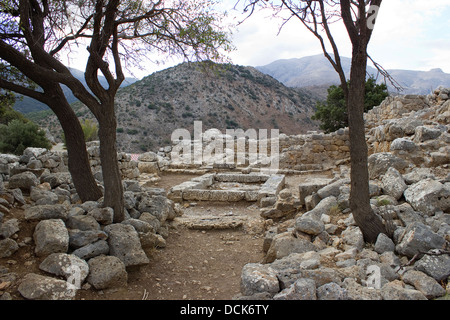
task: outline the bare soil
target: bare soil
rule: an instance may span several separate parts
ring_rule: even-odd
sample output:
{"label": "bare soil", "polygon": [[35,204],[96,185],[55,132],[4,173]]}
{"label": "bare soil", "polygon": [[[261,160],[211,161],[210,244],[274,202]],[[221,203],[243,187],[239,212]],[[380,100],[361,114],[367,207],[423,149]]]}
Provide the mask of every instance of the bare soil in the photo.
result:
{"label": "bare soil", "polygon": [[[166,240],[166,247],[146,252],[151,262],[147,265],[128,269],[128,285],[124,288],[104,290],[98,290],[86,285],[78,293],[76,298],[80,300],[180,300],[184,299],[195,300],[229,300],[240,293],[240,277],[243,266],[248,263],[260,262],[264,259],[263,245],[264,233],[262,229],[249,230],[245,228],[218,230],[197,230],[189,229],[180,224],[172,223],[169,228],[169,235]],[[23,245],[12,257],[0,259],[0,266],[4,266],[17,275],[17,281],[13,281],[4,290],[10,293],[14,299],[23,299],[17,289],[18,283],[28,273],[46,274],[38,268],[43,259],[34,256],[34,244],[31,240],[36,223],[23,220],[23,209],[13,209],[7,219],[18,218],[20,222],[20,230],[15,237],[17,242]],[[210,214],[221,216],[245,216],[255,220],[260,219],[258,206],[245,202],[237,203],[187,203],[184,216]],[[160,180],[147,185],[166,189],[192,178],[193,175],[170,174],[162,176]],[[293,176],[286,179],[286,185],[296,196],[298,183],[306,177]],[[0,273],[0,283],[7,281],[2,279]]]}

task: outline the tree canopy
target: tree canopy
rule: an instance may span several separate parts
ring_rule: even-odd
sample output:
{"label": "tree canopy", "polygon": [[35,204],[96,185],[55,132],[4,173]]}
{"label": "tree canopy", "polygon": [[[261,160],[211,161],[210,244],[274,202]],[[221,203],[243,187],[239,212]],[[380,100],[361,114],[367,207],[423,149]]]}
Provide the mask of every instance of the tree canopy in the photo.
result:
{"label": "tree canopy", "polygon": [[[176,55],[190,61],[210,60],[219,61],[231,48],[228,31],[222,23],[223,14],[214,11],[215,2],[211,0],[162,0],[156,1],[134,0],[0,0],[0,62],[16,68],[27,78],[36,83],[39,91],[3,77],[0,78],[0,87],[31,97],[47,104],[57,116],[64,130],[69,155],[69,168],[74,178],[83,174],[79,164],[88,162],[85,152],[84,135],[80,124],[62,93],[61,85],[66,85],[78,99],[88,107],[99,123],[100,154],[105,185],[104,205],[114,209],[116,222],[124,219],[123,187],[117,161],[116,136],[116,117],[114,107],[114,97],[125,78],[123,65],[137,65],[148,62],[144,58],[155,52],[161,57],[160,61]],[[84,74],[86,85],[72,75],[64,61],[77,46],[86,48],[88,56]],[[102,74],[108,85],[102,85],[98,78]],[[77,163],[70,164],[78,156]],[[76,188],[81,191],[87,188]]]}
{"label": "tree canopy", "polygon": [[[341,86],[332,85],[328,89],[328,94],[326,102],[318,102],[316,106],[317,110],[312,119],[321,121],[320,128],[327,133],[333,132],[341,128],[348,127],[348,118],[347,107],[344,95],[344,92]],[[377,84],[375,78],[371,77],[366,81],[365,88],[365,99],[364,112],[366,112],[378,105],[388,96],[387,88],[386,84]]]}

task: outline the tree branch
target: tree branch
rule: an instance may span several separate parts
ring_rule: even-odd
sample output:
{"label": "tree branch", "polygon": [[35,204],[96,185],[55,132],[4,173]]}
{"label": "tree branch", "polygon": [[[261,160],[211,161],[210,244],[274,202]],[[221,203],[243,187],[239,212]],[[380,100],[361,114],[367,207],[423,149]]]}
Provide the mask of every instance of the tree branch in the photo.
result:
{"label": "tree branch", "polygon": [[11,82],[0,78],[0,87],[6,90],[12,91],[19,94],[24,95],[37,100],[45,104],[49,101],[48,100],[45,95],[44,93],[33,90]]}

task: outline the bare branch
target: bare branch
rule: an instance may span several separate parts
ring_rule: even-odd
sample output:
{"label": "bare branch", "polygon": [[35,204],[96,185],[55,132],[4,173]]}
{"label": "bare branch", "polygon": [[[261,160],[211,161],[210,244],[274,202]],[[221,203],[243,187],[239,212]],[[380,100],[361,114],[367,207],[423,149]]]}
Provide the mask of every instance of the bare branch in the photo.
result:
{"label": "bare branch", "polygon": [[384,77],[385,82],[387,81],[399,92],[403,91],[404,89],[401,84],[396,81],[389,73],[388,71],[384,69],[381,65],[374,61],[369,54],[367,55],[369,59],[373,64],[379,73],[380,74]]}

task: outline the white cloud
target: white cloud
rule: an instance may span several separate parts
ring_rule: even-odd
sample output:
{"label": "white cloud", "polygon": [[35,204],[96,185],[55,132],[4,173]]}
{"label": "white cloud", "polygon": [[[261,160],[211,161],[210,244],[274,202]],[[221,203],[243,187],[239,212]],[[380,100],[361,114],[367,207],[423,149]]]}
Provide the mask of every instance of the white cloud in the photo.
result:
{"label": "white cloud", "polygon": [[[369,52],[374,59],[388,69],[401,69],[428,70],[432,68],[441,68],[446,72],[450,73],[448,53],[450,49],[450,34],[447,30],[450,25],[450,0],[437,0],[424,4],[423,0],[389,0],[382,3],[369,48]],[[320,54],[322,50],[317,39],[311,35],[299,21],[292,20],[284,27],[279,36],[277,36],[279,22],[267,19],[271,12],[253,15],[241,25],[234,39],[237,51],[231,56],[236,63],[255,66],[269,63],[277,59],[292,58],[300,58],[307,55]],[[335,39],[343,56],[351,56],[351,47],[347,33],[340,21],[332,26]]]}

